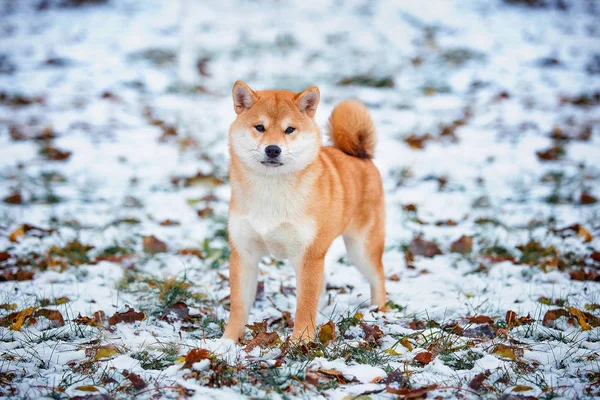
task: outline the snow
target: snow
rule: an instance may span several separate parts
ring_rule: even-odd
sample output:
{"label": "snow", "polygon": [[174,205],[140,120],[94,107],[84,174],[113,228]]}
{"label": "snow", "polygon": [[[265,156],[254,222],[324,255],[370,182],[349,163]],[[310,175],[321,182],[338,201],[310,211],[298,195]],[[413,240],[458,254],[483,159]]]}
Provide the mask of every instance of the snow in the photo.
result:
{"label": "snow", "polygon": [[[91,259],[115,244],[132,250],[133,258],[42,269],[35,267],[34,280],[0,282],[0,305],[16,304],[17,310],[39,306],[60,311],[67,324],[55,329],[44,317],[17,332],[0,326],[0,373],[15,373],[10,385],[23,397],[47,397],[54,386],[68,395],[85,395],[75,388],[88,384],[117,397],[131,396],[122,370],[138,373],[151,389],[137,397],[176,397],[181,386],[191,398],[306,397],[386,396],[383,383],[373,382],[395,370],[408,371],[412,387],[435,383],[464,389],[477,373],[492,372],[485,384],[498,386],[497,392],[478,393],[493,399],[521,384],[534,388],[522,394],[538,396],[551,386],[560,398],[593,397],[586,373],[599,373],[600,327],[586,331],[563,316],[550,327],[541,325],[545,312],[562,306],[540,304],[541,296],[587,312],[586,305],[600,303],[599,282],[570,280],[568,272],[503,261],[492,264],[475,255],[496,244],[512,250],[532,239],[581,256],[600,249],[600,204],[578,205],[582,190],[600,196],[600,106],[577,107],[560,99],[600,92],[600,75],[586,72],[587,64],[599,52],[598,11],[590,1],[566,1],[569,10],[515,6],[503,1],[302,1],[255,2],[221,1],[110,0],[97,6],[59,7],[60,0],[49,0],[49,9],[38,10],[39,0],[20,0],[0,5],[0,94],[42,97],[42,102],[24,106],[9,105],[0,95],[0,199],[20,190],[25,205],[0,204],[0,250],[25,259],[76,240],[92,246]],[[379,326],[384,333],[380,349],[393,349],[378,366],[319,355],[306,364],[288,358],[282,370],[301,378],[307,368],[334,369],[359,381],[320,390],[291,379],[277,391],[246,381],[230,387],[208,387],[202,379],[213,366],[205,359],[184,370],[180,359],[192,348],[206,348],[231,365],[275,364],[280,349],[248,351],[218,337],[227,318],[228,273],[225,241],[217,234],[226,222],[229,185],[173,184],[173,177],[190,177],[200,172],[225,179],[227,167],[227,133],[234,114],[229,90],[237,78],[257,89],[282,88],[298,91],[316,83],[323,96],[315,119],[323,129],[335,104],[348,97],[367,103],[377,127],[378,141],[375,161],[384,180],[387,207],[386,272],[388,298],[402,309],[383,312],[368,310],[369,285],[355,268],[339,261],[345,254],[342,240],[335,240],[326,258],[327,301],[318,318],[318,325],[360,312],[367,324]],[[447,332],[440,327],[413,330],[410,321],[465,322],[469,316],[486,315],[502,323],[508,310],[536,319],[535,324],[516,327],[490,341],[451,336],[453,346],[466,346],[479,356],[469,369],[455,369],[437,355],[429,365],[416,365],[413,357]],[[283,311],[295,312],[296,297],[282,289],[295,287],[294,267],[264,259],[260,268],[264,291],[251,310],[250,323],[280,318]],[[189,284],[191,326],[159,320],[166,306],[156,285],[174,277]],[[78,325],[72,320],[102,310],[108,318],[128,305],[147,314],[143,321],[100,328]],[[555,143],[549,134],[558,125],[566,134],[590,126],[590,140],[569,140],[563,160],[543,163],[535,154]],[[49,126],[56,135],[50,145],[73,153],[66,161],[49,161],[40,153],[45,141],[11,139],[12,128],[34,137]],[[415,257],[414,269],[407,268],[403,250],[417,234],[437,243],[443,253],[432,258]],[[492,353],[498,342],[524,347],[522,376],[511,369],[517,364]],[[339,85],[340,80],[359,75],[392,78],[394,88]],[[39,237],[29,234],[14,244],[7,236],[23,223],[57,230]],[[579,223],[594,236],[587,244],[578,236],[562,238],[549,230]],[[456,129],[456,141],[438,136],[440,125],[461,119],[468,107],[472,117]],[[123,353],[93,362],[86,349],[114,343]],[[473,236],[473,255],[450,253],[451,243],[463,235]],[[168,253],[144,254],[142,237],[151,235],[166,243]],[[547,175],[559,172],[565,177],[558,204],[545,201],[555,190]],[[435,137],[418,150],[406,145],[404,137],[429,134]],[[358,324],[337,340],[357,344],[364,333]],[[178,136],[165,138],[157,120],[176,129]],[[204,259],[178,252],[191,247],[207,253]],[[16,67],[13,73],[2,73],[2,56]],[[441,388],[434,394],[454,399],[457,392]],[[198,211],[210,205],[214,215],[200,218]],[[206,75],[201,75],[195,62],[206,59]],[[402,209],[408,203],[418,206],[416,215]],[[437,226],[436,221],[456,221],[456,226]],[[48,59],[64,59],[65,66],[51,65]],[[558,60],[557,65],[543,66],[548,57]],[[413,351],[398,342],[409,337]],[[62,296],[70,300],[62,305],[51,303]],[[503,383],[504,371],[512,371],[509,383]],[[102,385],[103,372],[115,382]],[[290,329],[279,328],[281,342]],[[452,353],[469,357],[467,348]],[[164,227],[164,220],[176,221],[178,225]],[[13,311],[1,309],[1,319]],[[47,202],[52,194],[62,201]]]}

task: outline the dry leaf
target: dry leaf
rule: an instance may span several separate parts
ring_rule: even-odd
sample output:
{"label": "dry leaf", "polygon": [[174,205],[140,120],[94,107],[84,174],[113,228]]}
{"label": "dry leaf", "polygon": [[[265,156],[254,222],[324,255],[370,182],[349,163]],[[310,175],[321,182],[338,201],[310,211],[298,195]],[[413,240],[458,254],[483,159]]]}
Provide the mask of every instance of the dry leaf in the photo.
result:
{"label": "dry leaf", "polygon": [[86,392],[97,392],[99,391],[95,386],[91,385],[84,385],[76,387],[75,388],[76,390]]}
{"label": "dry leaf", "polygon": [[438,246],[433,242],[428,241],[424,240],[420,235],[414,239],[412,241],[409,245],[409,250],[412,255],[424,256],[430,258],[436,255],[442,254],[442,253]]}
{"label": "dry leaf", "polygon": [[498,355],[502,357],[508,358],[515,361],[517,360],[517,356],[516,356],[514,348],[501,344],[499,344],[494,348],[493,353]]}
{"label": "dry leaf", "polygon": [[400,340],[400,344],[410,351],[414,350],[412,345],[408,339],[409,338],[405,337]]}
{"label": "dry leaf", "polygon": [[130,373],[127,369],[122,372],[122,375],[128,379],[130,381],[132,385],[131,386],[138,391],[143,389],[146,388],[147,384],[146,383],[139,375],[134,373]]}
{"label": "dry leaf", "polygon": [[3,202],[8,203],[6,204],[20,205],[23,203],[23,198],[20,192],[15,192],[10,195],[6,196],[3,200]]}
{"label": "dry leaf", "polygon": [[19,269],[15,271],[7,271],[1,274],[0,275],[0,282],[7,281],[23,281],[32,280],[34,276],[34,271],[27,271]]}
{"label": "dry leaf", "polygon": [[10,330],[19,331],[20,331],[24,323],[26,318],[30,317],[32,313],[36,310],[36,307],[29,307],[19,312],[16,316],[15,321],[9,328]]}
{"label": "dry leaf", "polygon": [[191,369],[194,363],[198,362],[202,360],[207,359],[211,360],[213,356],[210,350],[197,348],[191,350],[186,354],[185,359],[184,366],[183,364],[182,369]]}
{"label": "dry leaf", "polygon": [[357,381],[356,378],[349,379],[345,377],[343,373],[334,369],[324,369],[318,368],[317,372],[326,376],[332,378],[336,379],[338,382],[343,384]]}
{"label": "dry leaf", "polygon": [[583,191],[580,196],[580,204],[584,205],[595,204],[598,200],[596,197],[589,193],[585,191]]}
{"label": "dry leaf", "polygon": [[405,388],[397,389],[390,386],[386,386],[386,392],[400,396],[404,400],[417,399],[421,399],[427,396],[427,394],[429,391],[437,389],[438,385],[436,384],[431,385],[415,389],[411,389]]}
{"label": "dry leaf", "polygon": [[246,325],[247,328],[250,329],[253,338],[257,336],[258,334],[267,332],[267,328],[268,318],[266,318],[261,322],[256,322],[252,324]]}
{"label": "dry leaf", "polygon": [[373,343],[374,344],[379,345],[383,336],[382,330],[377,325],[371,326],[363,322],[362,321],[360,325],[364,332],[364,340],[369,343]]}
{"label": "dry leaf", "polygon": [[115,345],[110,344],[108,345],[100,346],[92,349],[94,355],[92,360],[97,361],[101,359],[107,358],[120,353],[120,352]]}
{"label": "dry leaf", "polygon": [[547,327],[549,327],[553,326],[554,321],[563,316],[569,317],[571,314],[567,311],[563,309],[557,309],[553,310],[550,310],[546,312],[543,318],[542,324]]}
{"label": "dry leaf", "polygon": [[244,347],[244,351],[251,352],[254,348],[258,347],[263,348],[273,346],[279,342],[279,335],[275,332],[265,333],[267,332],[261,332],[255,337]]}
{"label": "dry leaf", "polygon": [[487,370],[483,373],[480,373],[475,376],[470,382],[468,385],[471,389],[476,390],[476,391],[480,389],[483,384],[483,383],[491,374],[489,370]]}
{"label": "dry leaf", "polygon": [[52,327],[55,327],[64,326],[65,324],[62,314],[58,311],[57,310],[43,309],[38,309],[33,315],[33,317],[37,317],[41,316],[46,318],[52,322]]}
{"label": "dry leaf", "polygon": [[332,320],[327,323],[322,325],[319,329],[318,340],[325,346],[326,346],[331,342],[336,340],[335,325]]}
{"label": "dry leaf", "polygon": [[25,230],[24,226],[20,226],[14,230],[9,236],[9,240],[12,242],[16,242],[20,240],[19,239],[25,236]]}
{"label": "dry leaf", "polygon": [[171,323],[178,321],[184,321],[188,318],[189,314],[189,309],[187,305],[183,302],[178,302],[165,309],[165,310],[160,318],[162,320]]}
{"label": "dry leaf", "polygon": [[433,354],[429,352],[425,351],[424,352],[420,352],[415,356],[414,360],[422,364],[426,365],[430,363],[433,359]]}
{"label": "dry leaf", "polygon": [[451,244],[451,252],[456,253],[466,254],[471,252],[472,251],[473,243],[472,237],[464,235],[457,240]]}
{"label": "dry leaf", "polygon": [[129,307],[127,311],[123,312],[118,312],[111,316],[108,321],[110,325],[115,325],[122,322],[127,323],[132,323],[136,321],[143,321],[146,317],[145,313],[141,312],[136,312],[133,308]]}
{"label": "dry leaf", "polygon": [[587,319],[584,313],[580,310],[574,307],[567,307],[567,308],[571,313],[573,315],[577,318],[580,326],[584,331],[590,330],[592,329],[590,325],[588,324]]}
{"label": "dry leaf", "polygon": [[578,230],[577,235],[583,239],[584,243],[586,243],[591,242],[592,238],[592,237],[591,233],[582,226],[580,226]]}
{"label": "dry leaf", "polygon": [[165,243],[161,241],[154,236],[144,236],[143,239],[143,248],[146,253],[154,254],[168,251]]}
{"label": "dry leaf", "polygon": [[488,316],[482,315],[478,315],[480,316],[474,316],[469,318],[469,322],[471,323],[478,324],[483,324],[485,323],[490,324],[494,324],[494,321]]}

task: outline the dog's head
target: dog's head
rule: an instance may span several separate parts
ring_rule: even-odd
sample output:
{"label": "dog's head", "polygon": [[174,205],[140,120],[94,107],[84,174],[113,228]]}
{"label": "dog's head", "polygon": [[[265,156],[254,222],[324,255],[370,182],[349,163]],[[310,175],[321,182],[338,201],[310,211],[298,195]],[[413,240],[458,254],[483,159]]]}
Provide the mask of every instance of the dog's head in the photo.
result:
{"label": "dog's head", "polygon": [[230,128],[230,150],[251,170],[264,174],[283,174],[302,170],[314,160],[321,144],[319,129],[313,119],[320,97],[319,89],[315,86],[298,93],[281,90],[268,90],[255,92],[243,82],[237,81],[232,88],[234,107],[237,117]]}

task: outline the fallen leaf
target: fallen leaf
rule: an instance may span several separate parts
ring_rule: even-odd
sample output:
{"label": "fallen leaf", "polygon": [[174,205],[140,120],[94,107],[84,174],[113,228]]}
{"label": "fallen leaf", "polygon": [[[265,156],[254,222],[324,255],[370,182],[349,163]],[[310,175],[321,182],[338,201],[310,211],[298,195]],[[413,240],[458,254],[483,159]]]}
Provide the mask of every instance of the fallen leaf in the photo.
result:
{"label": "fallen leaf", "polygon": [[318,337],[319,341],[326,347],[330,342],[335,342],[336,338],[335,325],[332,320],[320,326]]}
{"label": "fallen leaf", "polygon": [[573,270],[568,272],[571,280],[580,281],[600,281],[600,274],[593,270]]}
{"label": "fallen leaf", "polygon": [[122,375],[128,379],[131,383],[133,388],[137,390],[138,391],[143,389],[147,387],[146,383],[139,375],[134,373],[130,373],[127,369],[122,372]]}
{"label": "fallen leaf", "polygon": [[400,281],[400,278],[398,274],[394,274],[389,277],[388,276],[388,280],[393,281]]}
{"label": "fallen leaf", "polygon": [[382,339],[384,334],[380,328],[376,325],[372,326],[362,321],[360,325],[363,330],[364,334],[364,340],[369,343],[375,344],[376,345],[380,345]]}
{"label": "fallen leaf", "polygon": [[24,226],[20,226],[14,230],[9,236],[9,240],[12,242],[18,242],[20,238],[24,237],[25,235],[25,228]]}
{"label": "fallen leaf", "polygon": [[3,202],[14,205],[21,205],[23,202],[23,198],[20,192],[15,192],[10,195],[4,197]]}
{"label": "fallen leaf", "polygon": [[537,157],[542,161],[553,161],[557,160],[565,154],[564,148],[563,148],[557,145],[554,145],[549,148],[545,150],[541,150],[536,152]]}
{"label": "fallen leaf", "polygon": [[414,350],[412,345],[408,339],[409,338],[405,337],[400,340],[400,344],[410,351]]}
{"label": "fallen leaf", "polygon": [[580,226],[578,230],[577,235],[583,239],[584,243],[586,243],[591,242],[592,238],[592,237],[591,233],[582,226]]}
{"label": "fallen leaf", "polygon": [[111,316],[108,321],[110,325],[115,325],[122,322],[127,323],[132,323],[136,321],[143,321],[146,317],[145,313],[141,312],[136,312],[133,308],[129,307],[127,311],[123,312],[118,312]]}
{"label": "fallen leaf", "polygon": [[144,251],[150,254],[162,253],[167,251],[167,247],[165,243],[161,241],[154,236],[144,236],[143,239],[143,247]]}
{"label": "fallen leaf", "polygon": [[485,372],[477,374],[470,382],[468,385],[471,389],[476,390],[476,391],[480,389],[483,384],[483,383],[491,374],[490,370],[486,370]]}
{"label": "fallen leaf", "polygon": [[3,303],[5,304],[0,304],[0,309],[8,311],[13,311],[17,309],[18,307],[19,306],[15,303]]}
{"label": "fallen leaf", "polygon": [[442,254],[442,253],[438,246],[433,242],[428,241],[424,240],[420,235],[414,239],[412,241],[409,245],[408,249],[412,255],[424,256],[425,257],[430,258],[436,255]]}
{"label": "fallen leaf", "polygon": [[194,363],[198,362],[202,360],[207,359],[211,360],[213,356],[210,350],[204,349],[196,348],[191,350],[186,354],[185,359],[184,366],[183,364],[182,369],[191,369]]}
{"label": "fallen leaf", "polygon": [[501,344],[499,344],[494,348],[493,353],[502,357],[511,359],[512,360],[516,361],[517,357],[513,348],[512,347]]}
{"label": "fallen leaf", "polygon": [[573,315],[578,319],[579,324],[583,331],[591,330],[592,329],[590,325],[588,324],[587,319],[583,312],[580,310],[574,307],[567,307],[567,308],[571,313]]}
{"label": "fallen leaf", "polygon": [[19,331],[20,331],[24,323],[26,318],[30,317],[32,314],[36,309],[36,307],[29,307],[19,312],[16,316],[15,321],[9,328],[10,330]]}
{"label": "fallen leaf", "polygon": [[334,369],[324,369],[318,368],[317,372],[326,376],[329,377],[336,379],[338,382],[343,384],[351,382],[357,382],[356,378],[349,379],[341,372]]}
{"label": "fallen leaf", "polygon": [[264,318],[262,322],[256,322],[252,324],[246,325],[247,328],[250,329],[253,338],[257,336],[258,334],[267,332],[267,328],[268,318]]}
{"label": "fallen leaf", "polygon": [[397,389],[390,386],[386,386],[386,392],[389,393],[401,396],[403,400],[417,399],[421,399],[427,396],[427,392],[437,389],[438,385],[436,384],[431,385],[415,389],[411,389],[405,388]]}
{"label": "fallen leaf", "polygon": [[456,332],[458,334],[462,334],[462,336],[476,338],[494,338],[496,335],[496,327],[492,324],[479,324],[472,327],[470,327],[463,330],[462,333]]}
{"label": "fallen leaf", "polygon": [[244,347],[244,351],[251,352],[254,348],[258,347],[263,348],[273,346],[279,342],[279,335],[275,332],[265,333],[267,332],[261,332],[255,337]]}
{"label": "fallen leaf", "polygon": [[588,192],[584,191],[583,191],[580,196],[580,204],[584,205],[595,204],[598,200],[597,198]]}
{"label": "fallen leaf", "polygon": [[414,360],[420,363],[425,365],[429,364],[432,360],[433,358],[433,354],[429,352],[425,351],[424,352],[420,352],[415,356]]}
{"label": "fallen leaf", "polygon": [[553,309],[555,310],[550,310],[546,312],[543,318],[542,324],[547,327],[549,327],[553,326],[554,321],[561,317],[565,316],[567,317],[571,316],[569,312],[563,309]]}
{"label": "fallen leaf", "polygon": [[97,392],[99,391],[95,386],[91,385],[84,385],[76,387],[75,388],[76,390],[86,392]]}
{"label": "fallen leaf", "polygon": [[183,255],[190,256],[194,256],[202,260],[205,258],[203,254],[202,254],[200,250],[192,248],[185,248],[178,251],[178,254]]}
{"label": "fallen leaf", "polygon": [[456,253],[466,254],[471,252],[472,251],[473,243],[472,237],[464,235],[457,240],[451,244],[451,252]]}
{"label": "fallen leaf", "polygon": [[96,361],[107,358],[120,353],[120,352],[115,345],[110,344],[108,345],[101,346],[94,348],[93,349],[93,360]]}
{"label": "fallen leaf", "polygon": [[412,134],[404,138],[405,143],[407,143],[411,148],[416,149],[422,149],[425,147],[425,143],[428,141],[432,140],[433,138],[434,137],[429,134],[421,135]]}
{"label": "fallen leaf", "polygon": [[160,224],[162,226],[179,226],[180,224],[180,222],[179,221],[175,221],[168,219],[161,221]]}
{"label": "fallen leaf", "polygon": [[53,328],[57,327],[64,326],[65,324],[62,314],[58,310],[42,309],[38,309],[33,315],[33,317],[37,317],[41,316],[46,318],[51,321]]}
{"label": "fallen leaf", "polygon": [[0,275],[0,282],[7,281],[23,281],[32,280],[34,276],[34,271],[27,271],[20,269],[16,271],[7,271],[1,274]]}
{"label": "fallen leaf", "polygon": [[183,302],[178,302],[168,307],[167,307],[160,318],[160,320],[166,321],[172,323],[178,321],[184,321],[188,318],[189,314],[189,309],[187,305]]}
{"label": "fallen leaf", "polygon": [[533,388],[529,386],[521,385],[517,385],[511,389],[511,392],[523,392],[533,390]]}
{"label": "fallen leaf", "polygon": [[482,324],[486,323],[490,324],[494,324],[494,321],[488,316],[482,315],[478,315],[480,316],[474,316],[469,318],[469,322],[471,323],[478,324]]}

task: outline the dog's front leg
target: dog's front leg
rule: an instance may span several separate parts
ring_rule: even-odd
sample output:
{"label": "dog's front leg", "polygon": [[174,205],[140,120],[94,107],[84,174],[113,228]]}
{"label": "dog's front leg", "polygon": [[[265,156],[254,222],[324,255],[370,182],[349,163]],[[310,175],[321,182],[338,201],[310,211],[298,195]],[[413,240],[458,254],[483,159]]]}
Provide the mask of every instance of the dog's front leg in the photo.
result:
{"label": "dog's front leg", "polygon": [[255,299],[257,287],[258,264],[259,258],[248,253],[242,254],[236,249],[235,245],[231,244],[230,267],[230,317],[226,328],[223,337],[238,342],[245,334],[245,326],[247,322],[250,310]]}
{"label": "dog's front leg", "polygon": [[319,300],[322,290],[323,275],[324,269],[324,255],[316,257],[306,253],[296,269],[297,293],[297,302],[296,315],[292,339],[294,341],[306,341],[314,339],[316,327],[316,319]]}

